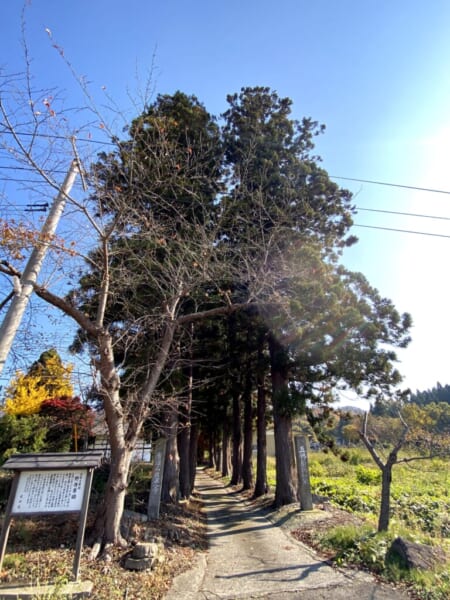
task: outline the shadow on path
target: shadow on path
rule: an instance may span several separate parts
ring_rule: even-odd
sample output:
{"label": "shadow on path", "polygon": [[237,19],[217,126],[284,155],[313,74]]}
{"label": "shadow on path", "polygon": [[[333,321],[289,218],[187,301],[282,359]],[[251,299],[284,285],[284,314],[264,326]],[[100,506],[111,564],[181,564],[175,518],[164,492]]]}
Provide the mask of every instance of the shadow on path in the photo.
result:
{"label": "shadow on path", "polygon": [[200,469],[197,474],[196,488],[202,499],[207,519],[209,549],[206,555],[200,556],[195,567],[175,580],[172,588],[165,600],[226,600],[253,598],[319,600],[332,598],[336,600],[407,600],[407,596],[401,594],[396,590],[378,585],[368,574],[356,571],[335,569],[321,559],[311,550],[290,536],[282,529],[265,518],[260,509],[242,500],[241,496],[210,477]]}

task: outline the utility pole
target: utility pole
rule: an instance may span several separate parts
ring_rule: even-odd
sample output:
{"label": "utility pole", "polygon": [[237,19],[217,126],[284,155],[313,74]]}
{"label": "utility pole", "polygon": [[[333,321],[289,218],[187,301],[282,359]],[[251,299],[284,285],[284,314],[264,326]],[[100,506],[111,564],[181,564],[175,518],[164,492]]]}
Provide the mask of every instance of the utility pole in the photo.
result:
{"label": "utility pole", "polygon": [[40,238],[34,248],[23,272],[19,283],[15,288],[15,293],[4,319],[0,329],[0,375],[3,369],[17,330],[21,321],[41,268],[44,258],[63,212],[69,194],[79,170],[78,163],[74,160],[71,165],[58,194],[53,202],[46,220],[41,231]]}

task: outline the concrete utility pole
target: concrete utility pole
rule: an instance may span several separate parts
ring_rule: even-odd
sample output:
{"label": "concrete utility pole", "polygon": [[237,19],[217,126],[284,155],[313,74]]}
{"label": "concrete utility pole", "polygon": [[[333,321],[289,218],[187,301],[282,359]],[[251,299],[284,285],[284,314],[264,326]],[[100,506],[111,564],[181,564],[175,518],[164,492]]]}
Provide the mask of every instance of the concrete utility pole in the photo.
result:
{"label": "concrete utility pole", "polygon": [[73,161],[59,192],[54,200],[40,235],[40,239],[33,250],[19,282],[15,282],[14,289],[15,293],[0,329],[0,375],[3,369],[17,330],[19,326],[40,271],[44,258],[54,234],[63,211],[69,194],[79,170],[77,161]]}

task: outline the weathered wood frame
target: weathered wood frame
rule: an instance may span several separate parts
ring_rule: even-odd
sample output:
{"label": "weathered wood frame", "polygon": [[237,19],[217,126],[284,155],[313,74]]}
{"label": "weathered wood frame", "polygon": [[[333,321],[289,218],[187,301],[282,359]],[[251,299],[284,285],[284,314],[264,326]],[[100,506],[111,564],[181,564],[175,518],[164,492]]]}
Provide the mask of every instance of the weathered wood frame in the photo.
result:
{"label": "weathered wood frame", "polygon": [[[80,560],[86,524],[88,507],[94,469],[100,465],[103,455],[103,451],[89,451],[91,452],[73,453],[21,454],[12,455],[2,466],[3,469],[13,470],[15,473],[5,513],[5,517],[0,537],[0,572],[2,568],[12,517],[33,517],[54,512],[79,513],[79,522],[73,568],[74,582],[78,580]],[[86,475],[81,510],[57,511],[48,510],[41,512],[13,512],[13,508],[21,474],[36,471],[56,471],[64,472],[85,471]]]}

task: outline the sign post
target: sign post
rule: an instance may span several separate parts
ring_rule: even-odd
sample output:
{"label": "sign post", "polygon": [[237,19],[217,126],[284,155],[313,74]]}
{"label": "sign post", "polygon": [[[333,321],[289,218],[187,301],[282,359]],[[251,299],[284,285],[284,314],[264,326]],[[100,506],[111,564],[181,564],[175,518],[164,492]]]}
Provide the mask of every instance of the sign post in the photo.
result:
{"label": "sign post", "polygon": [[5,514],[4,522],[0,538],[0,572],[3,563],[12,517],[36,516],[52,513],[80,513],[79,523],[73,569],[74,580],[78,581],[79,567],[86,523],[88,506],[94,468],[99,466],[103,455],[101,451],[78,453],[18,454],[12,456],[3,464],[2,468],[16,471]]}
{"label": "sign post", "polygon": [[304,511],[313,510],[308,461],[308,441],[306,437],[298,435],[294,437],[295,445],[299,487],[300,509]]}

